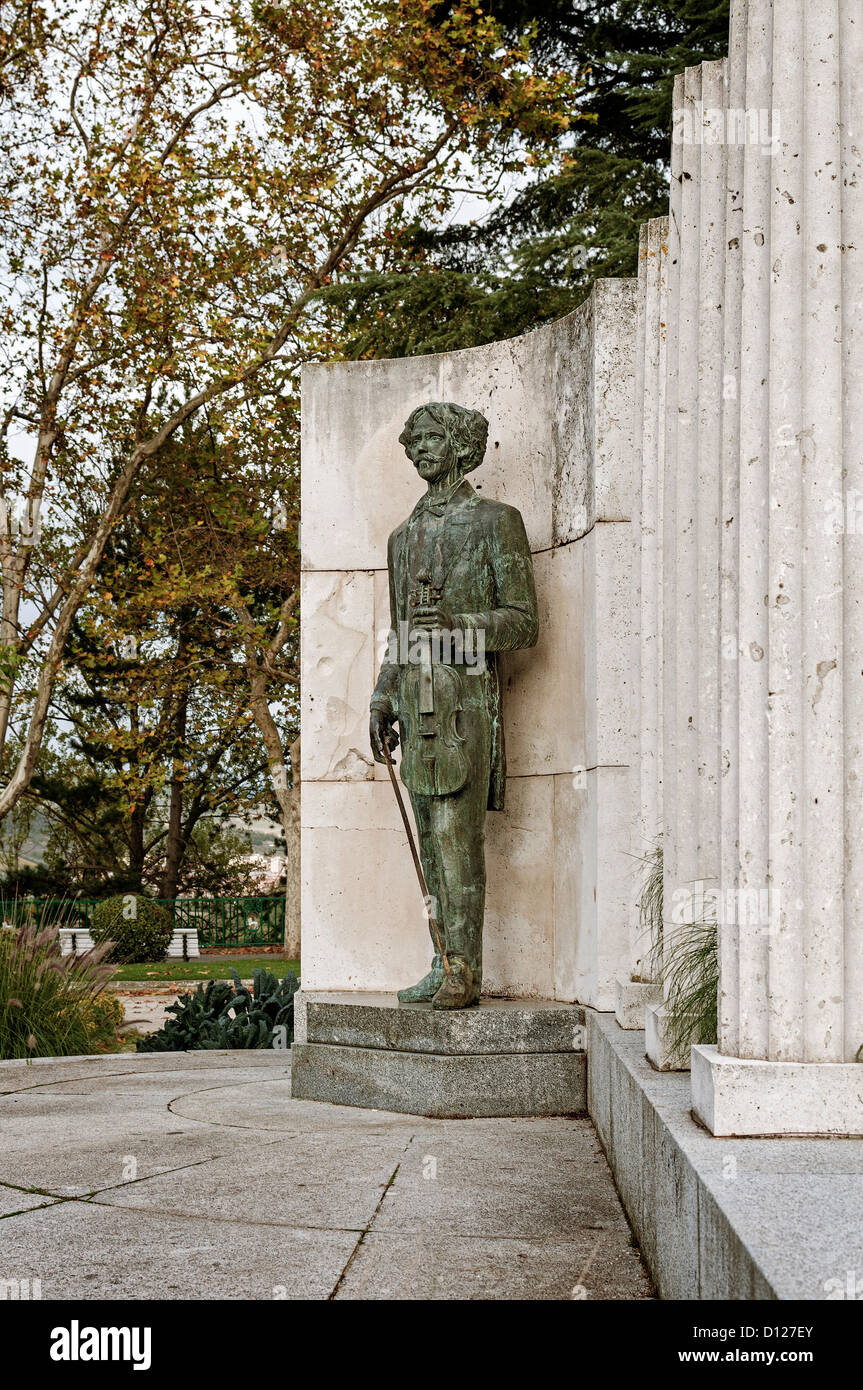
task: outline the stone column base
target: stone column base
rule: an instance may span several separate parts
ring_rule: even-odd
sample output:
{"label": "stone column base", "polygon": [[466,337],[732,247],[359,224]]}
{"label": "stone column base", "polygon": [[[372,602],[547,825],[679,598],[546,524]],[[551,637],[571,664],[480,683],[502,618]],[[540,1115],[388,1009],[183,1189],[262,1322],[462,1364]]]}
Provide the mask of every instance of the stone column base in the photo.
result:
{"label": "stone column base", "polygon": [[644,1021],[645,1037],[645,1052],[648,1059],[658,1071],[689,1071],[689,1060],[685,1053],[673,1050],[669,1034],[668,1016],[663,1004],[651,1004],[646,1008]]}
{"label": "stone column base", "polygon": [[634,981],[627,977],[619,976],[616,980],[616,1007],[615,1014],[618,1025],[624,1030],[639,1030],[645,1028],[645,1014],[648,1006],[661,1003],[662,995],[661,986],[652,982]]}
{"label": "stone column base", "polygon": [[296,1031],[292,1055],[292,1096],[296,1098],[441,1118],[583,1114],[586,1110],[586,1066],[584,1012],[581,1007],[542,1000],[483,999],[478,1007],[454,1012],[434,1011],[430,1005],[399,1006],[395,995],[352,993],[299,993],[295,1006]]}
{"label": "stone column base", "polygon": [[863,1065],[855,1063],[802,1063],[741,1059],[721,1055],[716,1046],[694,1046],[691,1051],[691,1087],[693,1112],[714,1136],[824,1136],[863,1137]]}

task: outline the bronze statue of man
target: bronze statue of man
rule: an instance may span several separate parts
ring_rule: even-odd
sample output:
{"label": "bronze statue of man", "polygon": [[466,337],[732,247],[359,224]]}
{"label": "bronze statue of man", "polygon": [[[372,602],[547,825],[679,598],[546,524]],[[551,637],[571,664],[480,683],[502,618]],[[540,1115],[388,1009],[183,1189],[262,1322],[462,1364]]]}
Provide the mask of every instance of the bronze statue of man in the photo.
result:
{"label": "bronze statue of man", "polygon": [[478,1003],[482,980],[482,937],[486,877],[484,839],[486,809],[504,809],[505,763],[501,692],[496,653],[535,645],[539,625],[532,562],[521,514],[509,505],[480,498],[464,477],[483,461],[489,424],[479,412],[450,403],[433,402],[413,410],[399,439],[428,488],[407,519],[388,537],[388,563],[391,621],[390,644],[370,704],[370,738],[375,761],[384,762],[383,749],[402,745],[400,776],[410,793],[419,837],[421,862],[450,971],[447,975],[432,936],[434,954],[430,971],[416,985],[398,992],[401,1003],[428,1002],[440,1009],[462,1008]]}

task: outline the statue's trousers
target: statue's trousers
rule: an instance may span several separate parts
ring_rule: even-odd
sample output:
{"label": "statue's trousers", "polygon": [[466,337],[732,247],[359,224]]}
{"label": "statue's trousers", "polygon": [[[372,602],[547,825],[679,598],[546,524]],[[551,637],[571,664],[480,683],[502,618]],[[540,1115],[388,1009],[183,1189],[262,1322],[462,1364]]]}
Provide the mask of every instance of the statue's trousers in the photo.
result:
{"label": "statue's trousers", "polygon": [[490,717],[484,708],[470,707],[458,712],[459,732],[464,738],[471,771],[467,784],[459,791],[449,795],[422,795],[411,792],[411,800],[417,825],[421,859],[429,893],[435,901],[445,953],[463,955],[470,964],[476,980],[482,979],[482,933],[486,876],[484,846],[491,749]]}

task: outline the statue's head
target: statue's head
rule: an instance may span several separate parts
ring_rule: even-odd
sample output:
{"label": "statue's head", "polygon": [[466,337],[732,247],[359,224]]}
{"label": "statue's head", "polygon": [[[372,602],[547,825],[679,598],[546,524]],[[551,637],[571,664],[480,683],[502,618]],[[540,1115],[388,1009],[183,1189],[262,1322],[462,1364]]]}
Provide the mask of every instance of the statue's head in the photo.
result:
{"label": "statue's head", "polygon": [[454,477],[462,476],[478,467],[484,457],[488,433],[488,421],[480,412],[451,403],[431,402],[415,409],[409,416],[399,440],[421,477],[428,483],[434,483],[451,473]]}

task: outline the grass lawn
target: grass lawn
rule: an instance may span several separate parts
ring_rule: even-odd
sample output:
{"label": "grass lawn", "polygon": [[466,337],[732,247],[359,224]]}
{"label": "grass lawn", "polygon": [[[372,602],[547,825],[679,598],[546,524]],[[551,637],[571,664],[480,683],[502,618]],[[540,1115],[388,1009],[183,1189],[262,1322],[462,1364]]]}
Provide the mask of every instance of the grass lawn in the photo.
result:
{"label": "grass lawn", "polygon": [[205,956],[190,961],[174,960],[160,962],[126,964],[115,967],[112,981],[126,981],[167,980],[190,981],[230,978],[230,968],[233,967],[242,978],[251,978],[254,970],[258,968],[265,968],[278,977],[285,975],[291,970],[299,976],[299,962],[277,954],[243,955],[235,957],[221,955]]}

